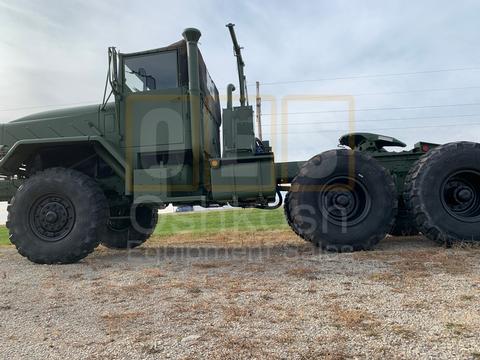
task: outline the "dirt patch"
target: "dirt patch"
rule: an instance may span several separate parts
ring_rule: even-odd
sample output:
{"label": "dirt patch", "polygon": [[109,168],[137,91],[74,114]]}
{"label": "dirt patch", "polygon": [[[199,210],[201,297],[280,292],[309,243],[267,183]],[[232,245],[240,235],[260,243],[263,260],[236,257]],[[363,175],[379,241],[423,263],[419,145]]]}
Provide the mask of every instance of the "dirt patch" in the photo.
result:
{"label": "dirt patch", "polygon": [[0,248],[0,358],[59,358],[121,359],[196,358],[334,359],[357,358],[477,358],[480,353],[480,249],[476,247],[442,248],[420,237],[385,239],[375,251],[344,254],[324,253],[299,239],[289,231],[213,234],[195,238],[185,235],[168,238],[154,238],[143,247],[130,251],[117,251],[100,248],[81,263],[67,266],[37,266],[20,257],[13,248]]}

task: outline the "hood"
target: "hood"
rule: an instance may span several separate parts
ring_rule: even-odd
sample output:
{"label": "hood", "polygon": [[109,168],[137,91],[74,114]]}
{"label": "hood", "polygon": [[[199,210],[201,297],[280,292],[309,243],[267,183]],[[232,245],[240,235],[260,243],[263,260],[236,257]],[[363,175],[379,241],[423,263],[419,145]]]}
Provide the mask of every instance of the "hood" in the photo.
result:
{"label": "hood", "polygon": [[86,105],[88,106],[83,106],[67,108],[48,111],[33,114],[11,121],[11,123],[23,122],[30,121],[52,119],[59,119],[64,118],[75,117],[88,114],[98,113],[99,109],[101,105]]}

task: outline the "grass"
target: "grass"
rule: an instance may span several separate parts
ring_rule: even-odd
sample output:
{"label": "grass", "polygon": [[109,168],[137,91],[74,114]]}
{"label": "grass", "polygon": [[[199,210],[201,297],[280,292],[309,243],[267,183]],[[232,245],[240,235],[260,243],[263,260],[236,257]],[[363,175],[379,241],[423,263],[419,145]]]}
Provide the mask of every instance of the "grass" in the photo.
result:
{"label": "grass", "polygon": [[352,329],[373,330],[378,324],[376,320],[373,315],[366,311],[361,309],[347,309],[343,308],[338,305],[333,305],[332,310],[334,320],[337,326],[339,326]]}
{"label": "grass", "polygon": [[450,323],[445,324],[445,327],[453,333],[453,334],[458,336],[467,334],[471,332],[470,328],[467,326],[463,324],[457,323],[452,323],[448,322]]}
{"label": "grass", "polygon": [[234,209],[236,210],[212,211],[201,211],[189,213],[177,214],[164,214],[159,216],[159,222],[154,234],[158,236],[170,236],[176,234],[188,234],[197,235],[209,233],[232,232],[250,232],[272,230],[286,230],[288,226],[285,220],[282,209],[272,210],[246,209]]}
{"label": "grass", "polygon": [[8,230],[5,226],[0,226],[0,246],[4,245],[8,245],[10,244]]}
{"label": "grass", "polygon": [[[273,230],[287,230],[288,226],[285,220],[282,209],[272,210],[246,209],[231,209],[233,210],[203,211],[184,213],[161,214],[159,218],[159,223],[153,235],[161,237],[166,237],[178,234],[200,235],[203,234],[216,234],[224,232],[251,232]],[[0,226],[0,246],[10,244],[8,237],[8,231],[5,226]]]}

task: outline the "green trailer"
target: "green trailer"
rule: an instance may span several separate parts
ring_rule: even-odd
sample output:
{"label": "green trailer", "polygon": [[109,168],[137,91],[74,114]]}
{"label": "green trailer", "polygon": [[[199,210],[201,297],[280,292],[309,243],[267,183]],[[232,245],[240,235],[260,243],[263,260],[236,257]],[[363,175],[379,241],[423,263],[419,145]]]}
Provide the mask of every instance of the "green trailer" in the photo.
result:
{"label": "green trailer", "polygon": [[234,84],[227,87],[227,105],[222,111],[218,90],[210,76],[198,46],[201,31],[191,28],[184,30],[182,40],[162,48],[126,54],[109,47],[107,81],[102,104],[38,113],[0,125],[0,200],[9,202],[7,223],[11,241],[22,255],[36,263],[73,263],[88,255],[101,243],[111,248],[122,249],[140,246],[152,234],[158,219],[158,209],[169,205],[215,207],[227,205],[271,210],[284,205],[286,218],[295,233],[309,242],[331,251],[369,250],[388,234],[409,235],[421,233],[443,244],[461,241],[480,241],[480,144],[461,142],[440,145],[420,142],[410,151],[388,152],[389,147],[406,147],[401,141],[387,136],[365,133],[347,134],[340,139],[340,148],[322,153],[302,162],[276,163],[270,143],[255,136],[252,106],[248,104],[243,58],[232,24],[228,24],[238,69],[239,105],[233,105]]}

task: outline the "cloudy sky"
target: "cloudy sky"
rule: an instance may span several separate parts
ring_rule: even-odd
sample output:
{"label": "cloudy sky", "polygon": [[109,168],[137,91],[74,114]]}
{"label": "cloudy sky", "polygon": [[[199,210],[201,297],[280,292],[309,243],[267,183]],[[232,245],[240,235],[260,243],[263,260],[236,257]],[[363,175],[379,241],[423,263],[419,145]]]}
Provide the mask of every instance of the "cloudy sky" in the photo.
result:
{"label": "cloudy sky", "polygon": [[[236,80],[236,69],[226,23],[235,22],[238,39],[244,50],[248,83],[260,81],[262,94],[276,99],[276,113],[282,113],[281,101],[289,96],[305,95],[305,101],[289,102],[288,115],[278,115],[273,121],[289,125],[272,134],[270,114],[264,116],[264,138],[275,138],[275,151],[290,160],[302,159],[336,146],[337,140],[348,128],[348,104],[343,101],[307,101],[307,96],[349,95],[355,100],[355,128],[360,131],[378,132],[399,138],[411,146],[418,140],[442,143],[457,140],[480,141],[480,24],[478,20],[480,2],[476,1],[267,1],[244,1],[235,3],[224,1],[94,1],[0,0],[0,122],[6,122],[27,114],[64,106],[101,102],[106,68],[106,47],[115,45],[124,53],[164,46],[181,38],[184,27],[198,27],[202,32],[201,49],[210,73],[222,93],[228,83]],[[270,102],[263,102],[263,113],[269,114],[273,112]],[[253,97],[255,88],[250,85],[249,92]]]}

